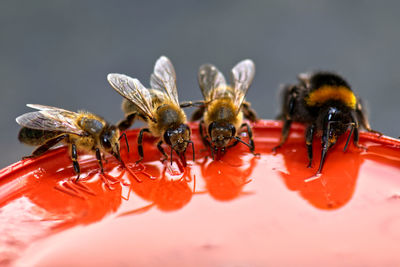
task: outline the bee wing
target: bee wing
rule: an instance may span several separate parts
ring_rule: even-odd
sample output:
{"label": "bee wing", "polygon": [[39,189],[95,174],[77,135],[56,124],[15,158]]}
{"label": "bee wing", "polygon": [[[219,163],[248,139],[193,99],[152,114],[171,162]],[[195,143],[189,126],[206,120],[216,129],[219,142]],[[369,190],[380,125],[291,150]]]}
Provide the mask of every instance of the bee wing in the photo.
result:
{"label": "bee wing", "polygon": [[310,86],[310,81],[313,74],[312,72],[309,72],[305,73],[300,73],[297,77],[300,82],[301,82],[301,84],[307,88],[311,87]]}
{"label": "bee wing", "polygon": [[149,89],[150,94],[152,98],[152,102],[157,101],[161,103],[165,101],[166,95],[165,93],[160,91],[161,90],[153,89]]}
{"label": "bee wing", "polygon": [[224,87],[226,87],[226,81],[224,76],[214,65],[210,64],[205,64],[201,66],[200,66],[198,74],[198,82],[202,93],[205,100],[209,101],[215,98],[217,93],[217,89]]}
{"label": "bee wing", "polygon": [[107,75],[107,79],[110,84],[119,94],[127,99],[137,106],[143,113],[145,115],[152,119],[154,118],[153,113],[152,97],[148,89],[143,86],[138,79],[135,79],[123,74],[112,73]]}
{"label": "bee wing", "polygon": [[156,61],[152,75],[151,73],[150,82],[151,88],[160,90],[165,93],[170,100],[179,106],[179,102],[178,97],[176,85],[176,74],[173,66],[170,60],[166,56],[162,56]]}
{"label": "bee wing", "polygon": [[37,104],[29,104],[25,105],[27,106],[34,109],[41,110],[54,110],[59,112],[63,112],[64,114],[69,113],[73,116],[77,114],[77,113],[63,109],[55,107],[43,105]]}
{"label": "bee wing", "polygon": [[234,103],[237,108],[239,113],[241,105],[252,82],[255,74],[255,66],[253,60],[247,59],[240,62],[235,66],[233,68],[231,72],[232,85],[234,89]]}
{"label": "bee wing", "polygon": [[54,131],[59,131],[73,134],[82,135],[86,133],[75,123],[76,119],[79,115],[77,113],[53,107],[49,107],[40,105],[34,105],[28,104],[28,106],[34,108],[41,109],[40,111],[30,112],[22,115],[16,118],[17,123],[22,126],[33,129],[41,130]]}

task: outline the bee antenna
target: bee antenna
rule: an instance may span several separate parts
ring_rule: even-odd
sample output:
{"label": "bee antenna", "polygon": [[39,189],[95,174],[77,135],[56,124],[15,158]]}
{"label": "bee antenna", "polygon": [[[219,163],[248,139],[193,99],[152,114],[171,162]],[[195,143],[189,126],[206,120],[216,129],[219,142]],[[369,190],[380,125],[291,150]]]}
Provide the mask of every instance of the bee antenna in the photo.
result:
{"label": "bee antenna", "polygon": [[117,155],[115,155],[118,161],[120,161],[122,164],[122,160],[120,154],[119,144],[117,143],[115,143],[115,145],[117,149],[115,150],[118,150],[114,153]]}
{"label": "bee antenna", "polygon": [[190,143],[192,146],[193,160],[194,162],[195,160],[195,153],[194,142],[190,140],[185,140],[185,142]]}
{"label": "bee antenna", "polygon": [[125,132],[123,133],[122,133],[118,139],[119,142],[121,138],[124,137],[125,139],[126,144],[128,152],[128,154],[130,150],[128,140]]}
{"label": "bee antenna", "polygon": [[173,158],[173,153],[174,147],[179,143],[175,143],[175,144],[171,146],[170,158],[171,164],[172,166],[173,161],[172,156]]}

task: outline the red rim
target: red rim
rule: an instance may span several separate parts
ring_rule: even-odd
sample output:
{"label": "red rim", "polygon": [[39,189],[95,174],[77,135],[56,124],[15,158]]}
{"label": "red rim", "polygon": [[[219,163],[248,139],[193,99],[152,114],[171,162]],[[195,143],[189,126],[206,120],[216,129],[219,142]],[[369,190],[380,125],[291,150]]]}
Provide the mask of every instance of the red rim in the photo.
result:
{"label": "red rim", "polygon": [[[275,155],[270,151],[279,140],[282,123],[274,121],[261,121],[253,125],[257,152],[262,153],[259,158],[252,156],[246,146],[237,146],[228,151],[220,162],[205,158],[207,151],[202,151],[196,124],[191,124],[196,150],[196,161],[184,169],[175,159],[173,165],[159,163],[161,156],[153,144],[155,140],[150,137],[145,137],[145,161],[139,167],[133,164],[137,158],[135,143],[138,130],[129,130],[127,134],[132,152],[128,155],[122,142],[121,154],[128,168],[123,171],[114,158],[108,157],[105,177],[100,177],[96,160],[91,156],[81,156],[82,180],[77,184],[73,182],[74,173],[65,147],[55,149],[37,159],[18,162],[0,171],[0,221],[5,221],[1,234],[5,240],[0,257],[7,260],[2,262],[20,265],[56,265],[63,264],[110,265],[117,259],[123,262],[140,265],[156,264],[152,259],[160,257],[164,260],[158,263],[197,265],[217,265],[241,262],[248,265],[283,264],[306,264],[311,266],[324,264],[328,261],[335,265],[400,263],[396,248],[400,237],[400,215],[397,211],[400,195],[400,140],[364,132],[360,133],[360,143],[370,147],[365,153],[352,146],[345,154],[342,150],[343,140],[331,151],[322,175],[318,180],[306,181],[316,170],[306,168],[307,158],[304,143],[304,126],[294,123],[287,144]],[[314,140],[315,165],[319,160],[320,140]],[[134,251],[125,249],[134,246]]]}

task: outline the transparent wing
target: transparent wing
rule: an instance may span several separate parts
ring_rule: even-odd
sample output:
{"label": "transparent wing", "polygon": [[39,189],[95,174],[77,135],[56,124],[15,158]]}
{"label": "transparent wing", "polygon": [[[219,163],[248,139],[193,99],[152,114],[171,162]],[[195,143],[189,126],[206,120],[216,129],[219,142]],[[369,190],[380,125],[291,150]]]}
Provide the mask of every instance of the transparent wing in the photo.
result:
{"label": "transparent wing", "polygon": [[37,108],[37,109],[41,108],[41,111],[32,112],[24,114],[16,118],[17,123],[24,127],[40,130],[58,131],[80,135],[84,135],[85,133],[75,122],[77,117],[80,115],[77,113],[58,108],[39,105],[34,105],[28,104],[29,107]]}
{"label": "transparent wing", "polygon": [[138,107],[143,113],[145,115],[152,119],[153,119],[153,112],[152,97],[148,89],[141,84],[139,80],[135,79],[123,74],[112,73],[107,75],[107,79],[111,86],[121,95],[130,101]]}
{"label": "transparent wing", "polygon": [[152,98],[152,102],[163,103],[165,101],[166,95],[165,93],[160,91],[156,89],[149,89],[150,94]]}
{"label": "transparent wing", "polygon": [[223,74],[213,65],[211,64],[207,64],[200,66],[198,74],[198,82],[204,98],[207,102],[217,97],[217,93],[218,89],[224,89],[226,86],[226,81]]}
{"label": "transparent wing", "polygon": [[179,106],[179,102],[178,97],[176,85],[176,74],[173,66],[170,60],[166,56],[162,56],[156,61],[152,75],[151,73],[150,82],[151,88],[160,90],[166,93],[169,99],[173,101],[177,105]]}
{"label": "transparent wing", "polygon": [[249,88],[253,80],[255,73],[255,66],[253,60],[247,59],[240,62],[232,69],[231,73],[232,85],[234,89],[234,95],[235,93],[234,102],[235,106],[238,108],[238,112]]}
{"label": "transparent wing", "polygon": [[310,88],[310,81],[313,74],[312,72],[308,72],[306,73],[300,73],[297,77],[301,84],[307,88]]}
{"label": "transparent wing", "polygon": [[71,116],[77,115],[77,113],[63,109],[55,107],[43,105],[37,104],[28,104],[25,106],[27,106],[34,109],[41,110],[54,110],[59,112],[63,112],[64,114],[69,113],[71,114]]}

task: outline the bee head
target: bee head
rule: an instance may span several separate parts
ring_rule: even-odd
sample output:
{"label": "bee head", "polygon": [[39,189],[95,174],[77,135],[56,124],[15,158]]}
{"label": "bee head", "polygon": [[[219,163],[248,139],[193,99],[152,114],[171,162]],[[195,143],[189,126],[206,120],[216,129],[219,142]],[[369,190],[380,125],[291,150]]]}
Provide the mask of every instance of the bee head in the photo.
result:
{"label": "bee head", "polygon": [[169,145],[179,154],[185,152],[189,142],[191,142],[190,137],[190,131],[189,127],[185,124],[181,124],[176,128],[171,128],[165,131],[164,136],[164,141]]}
{"label": "bee head", "polygon": [[322,126],[323,132],[322,139],[322,143],[329,147],[335,144],[337,140],[341,135],[345,133],[350,123],[354,122],[353,121],[350,111],[341,109],[336,107],[330,107],[325,110],[326,111],[321,113],[319,121],[322,121]]}
{"label": "bee head", "polygon": [[117,160],[121,161],[120,155],[119,142],[119,131],[117,127],[113,125],[112,125],[104,128],[104,129],[100,136],[100,143],[102,148],[107,152],[113,155],[117,158]]}
{"label": "bee head", "polygon": [[235,126],[231,124],[226,122],[213,122],[209,125],[208,129],[208,133],[214,146],[219,148],[227,146],[231,139],[235,136],[236,132]]}
{"label": "bee head", "polygon": [[320,173],[322,169],[328,149],[332,147],[336,143],[338,138],[344,133],[345,133],[350,124],[354,123],[350,110],[344,109],[345,110],[335,107],[328,107],[325,111],[321,112],[320,116],[318,120],[322,122],[322,149],[321,160],[318,172],[316,173]]}

